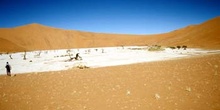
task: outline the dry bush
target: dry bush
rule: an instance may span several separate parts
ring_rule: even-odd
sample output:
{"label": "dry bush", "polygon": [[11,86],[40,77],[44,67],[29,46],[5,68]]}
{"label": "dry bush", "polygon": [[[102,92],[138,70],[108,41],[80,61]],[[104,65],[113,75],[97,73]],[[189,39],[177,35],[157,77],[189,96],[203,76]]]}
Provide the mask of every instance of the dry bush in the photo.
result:
{"label": "dry bush", "polygon": [[180,47],[182,46],[177,46],[178,49],[182,48]]}
{"label": "dry bush", "polygon": [[152,46],[147,50],[150,51],[161,51],[165,50],[162,46],[158,45],[154,45]]}
{"label": "dry bush", "polygon": [[84,65],[78,65],[77,68],[81,69],[85,69],[90,68]]}
{"label": "dry bush", "polygon": [[171,49],[176,49],[176,47],[171,47],[173,46],[169,47]]}
{"label": "dry bush", "polygon": [[187,46],[183,45],[182,47],[185,51],[187,47]]}

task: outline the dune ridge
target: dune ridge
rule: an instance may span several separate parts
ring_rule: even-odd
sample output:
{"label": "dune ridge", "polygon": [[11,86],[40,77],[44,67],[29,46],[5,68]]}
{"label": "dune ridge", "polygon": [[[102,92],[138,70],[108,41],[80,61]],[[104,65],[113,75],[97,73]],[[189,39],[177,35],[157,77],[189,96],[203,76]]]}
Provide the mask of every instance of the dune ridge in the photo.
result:
{"label": "dune ridge", "polygon": [[215,18],[208,21],[198,25],[188,26],[187,27],[170,32],[161,34],[149,35],[137,35],[115,34],[110,34],[87,32],[71,30],[65,30],[46,26],[34,23],[29,25],[21,26],[13,28],[0,28],[0,43],[1,45],[0,52],[9,52],[28,51],[35,50],[56,49],[79,48],[98,47],[119,46],[126,45],[124,46],[137,45],[162,45],[171,46],[182,45],[186,45],[190,47],[209,48],[216,49],[220,49],[220,17]]}

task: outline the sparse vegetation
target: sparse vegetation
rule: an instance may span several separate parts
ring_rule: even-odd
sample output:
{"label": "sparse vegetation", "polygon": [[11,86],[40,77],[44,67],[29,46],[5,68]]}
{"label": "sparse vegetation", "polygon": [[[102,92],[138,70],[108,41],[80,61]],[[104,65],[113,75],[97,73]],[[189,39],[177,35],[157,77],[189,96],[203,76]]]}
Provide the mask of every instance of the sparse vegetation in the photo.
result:
{"label": "sparse vegetation", "polygon": [[182,46],[177,46],[177,49],[180,49],[181,47]]}
{"label": "sparse vegetation", "polygon": [[169,48],[174,49],[176,49],[176,47],[171,47],[173,46],[169,47]]}
{"label": "sparse vegetation", "polygon": [[149,47],[148,51],[163,51],[165,49],[161,47],[163,46],[158,45],[154,45],[150,47]]}
{"label": "sparse vegetation", "polygon": [[37,53],[36,54],[34,57],[36,58],[40,58],[40,56],[42,52],[40,51]]}
{"label": "sparse vegetation", "polygon": [[74,59],[71,57],[72,55],[70,52],[72,51],[68,49],[67,51],[66,51],[68,55],[70,58],[70,59]]}
{"label": "sparse vegetation", "polygon": [[187,47],[187,46],[183,45],[182,47],[185,51]]}
{"label": "sparse vegetation", "polygon": [[10,59],[13,59],[11,54],[9,55]]}
{"label": "sparse vegetation", "polygon": [[65,55],[60,55],[60,57],[65,57]]}
{"label": "sparse vegetation", "polygon": [[36,55],[40,56],[41,55],[41,51],[38,51],[40,52]]}
{"label": "sparse vegetation", "polygon": [[124,48],[123,44],[122,46],[121,46],[123,50]]}
{"label": "sparse vegetation", "polygon": [[84,65],[78,65],[77,68],[81,69],[85,69],[90,68]]}

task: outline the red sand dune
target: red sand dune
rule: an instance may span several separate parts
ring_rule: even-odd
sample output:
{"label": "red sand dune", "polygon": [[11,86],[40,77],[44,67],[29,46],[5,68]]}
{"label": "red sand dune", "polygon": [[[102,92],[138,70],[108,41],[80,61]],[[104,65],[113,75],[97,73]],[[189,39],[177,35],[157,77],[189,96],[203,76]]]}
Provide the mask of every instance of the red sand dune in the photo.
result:
{"label": "red sand dune", "polygon": [[169,46],[183,45],[187,45],[189,47],[209,48],[216,49],[220,49],[220,16],[210,20],[206,22],[199,25],[190,26],[177,30],[168,33],[152,35],[133,35],[111,34],[95,33],[89,32],[85,32],[70,30],[66,30],[55,28],[45,26],[38,24],[31,24],[14,28],[0,28],[0,43],[1,45],[0,52],[23,51],[35,50],[44,49],[54,49],[73,48],[96,47],[116,46],[129,45],[153,45],[153,44]]}

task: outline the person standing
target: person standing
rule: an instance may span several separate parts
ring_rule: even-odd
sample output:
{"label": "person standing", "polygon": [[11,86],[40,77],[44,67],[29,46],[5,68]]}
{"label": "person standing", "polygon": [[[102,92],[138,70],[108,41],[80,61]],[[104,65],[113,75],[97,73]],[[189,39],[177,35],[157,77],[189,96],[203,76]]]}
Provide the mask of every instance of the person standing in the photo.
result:
{"label": "person standing", "polygon": [[8,62],[7,62],[5,67],[7,72],[7,75],[10,76],[11,76],[11,67]]}

